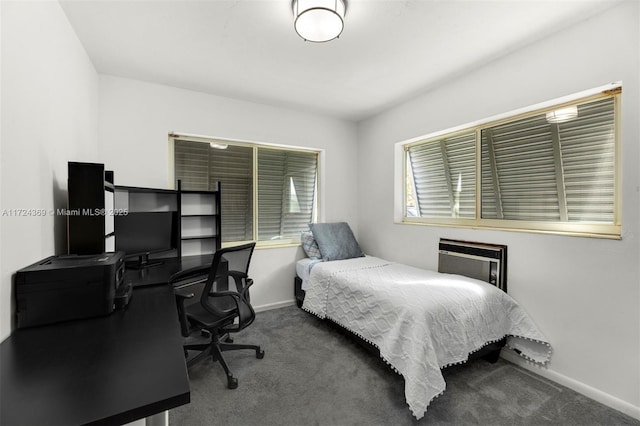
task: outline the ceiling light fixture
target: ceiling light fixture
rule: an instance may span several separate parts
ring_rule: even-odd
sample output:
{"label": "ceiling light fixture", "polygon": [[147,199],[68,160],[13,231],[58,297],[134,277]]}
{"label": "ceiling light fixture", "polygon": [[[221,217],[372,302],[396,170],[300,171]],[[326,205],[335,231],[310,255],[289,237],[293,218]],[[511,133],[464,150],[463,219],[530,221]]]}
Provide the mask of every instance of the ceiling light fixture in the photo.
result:
{"label": "ceiling light fixture", "polygon": [[568,121],[573,119],[577,117],[578,113],[577,106],[573,105],[568,107],[559,109],[546,113],[546,120],[550,123],[560,123]]}
{"label": "ceiling light fixture", "polygon": [[228,145],[226,144],[214,142],[210,142],[209,144],[211,148],[215,149],[219,149],[223,150],[228,148]]}
{"label": "ceiling light fixture", "polygon": [[324,42],[332,40],[340,36],[344,27],[344,20],[347,4],[347,0],[292,0],[292,7],[295,18],[294,27],[299,36],[306,41],[317,42]]}

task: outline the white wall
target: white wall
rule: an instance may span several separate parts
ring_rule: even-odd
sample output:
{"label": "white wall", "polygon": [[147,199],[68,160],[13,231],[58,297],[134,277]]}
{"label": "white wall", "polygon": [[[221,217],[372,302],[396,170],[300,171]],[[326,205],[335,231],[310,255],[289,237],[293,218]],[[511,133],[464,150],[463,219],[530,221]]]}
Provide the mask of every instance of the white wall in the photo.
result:
{"label": "white wall", "polygon": [[[445,82],[437,89],[362,123],[359,129],[359,238],[364,250],[378,256],[432,269],[437,269],[437,242],[442,237],[507,244],[509,252],[508,291],[529,313],[552,344],[554,352],[547,375],[640,418],[640,352],[639,195],[639,69],[639,2],[629,1],[602,14],[484,66],[460,78]],[[395,143],[619,80],[623,81],[622,111],[623,237],[621,241],[522,233],[393,224],[393,165],[390,160]]]}
{"label": "white wall", "polygon": [[[168,188],[170,184],[168,176],[168,134],[172,131],[239,140],[271,143],[324,149],[326,169],[321,183],[324,196],[324,219],[349,221],[357,234],[357,195],[356,188],[357,168],[357,129],[353,123],[281,108],[240,101],[149,83],[102,75],[100,80],[99,144],[101,161],[113,170],[116,185]],[[255,282],[252,292],[252,303],[259,309],[293,302],[293,279],[295,275],[295,261],[303,256],[300,246],[286,248],[257,250],[252,260],[251,273]]]}
{"label": "white wall", "polygon": [[[357,135],[355,125],[335,119],[112,77],[98,76],[57,2],[0,2],[1,35],[1,81],[0,210],[29,208],[49,210],[66,206],[66,161],[101,161],[114,170],[117,184],[160,187],[168,186],[167,133],[173,131],[326,149],[326,171],[324,175],[325,219],[350,221],[366,253],[435,269],[437,240],[443,237],[502,243],[509,245],[509,292],[531,315],[555,347],[549,374],[637,416],[640,405],[640,254],[638,236],[640,230],[638,166],[640,162],[639,88],[640,7],[634,0],[456,79],[443,83],[440,88],[361,124]],[[519,233],[393,225],[393,143],[618,80],[623,80],[623,239],[618,241]],[[16,270],[49,255],[65,252],[65,219],[48,214],[43,217],[0,217],[0,340],[9,335],[13,310],[11,276]],[[294,261],[302,256],[300,247],[256,251],[251,273],[257,278],[253,298],[257,305],[267,307],[291,300]]]}
{"label": "white wall", "polygon": [[[51,209],[66,207],[67,161],[95,161],[97,147],[98,75],[57,2],[33,2],[1,1],[1,123],[0,174],[1,178],[0,209],[4,213],[0,218],[0,260],[0,341],[11,332],[13,306],[12,275],[17,270],[46,257],[66,252],[66,221],[64,217],[56,217],[50,213]],[[12,209],[43,209],[45,216],[7,216]]]}

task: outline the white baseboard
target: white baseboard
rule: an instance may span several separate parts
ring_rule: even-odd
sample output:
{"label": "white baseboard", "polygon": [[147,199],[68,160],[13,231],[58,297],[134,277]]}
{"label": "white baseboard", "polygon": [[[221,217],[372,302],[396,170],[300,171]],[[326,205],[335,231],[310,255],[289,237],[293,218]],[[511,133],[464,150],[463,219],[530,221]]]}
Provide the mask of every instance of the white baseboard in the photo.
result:
{"label": "white baseboard", "polygon": [[535,365],[523,359],[516,354],[508,350],[504,350],[500,353],[502,358],[552,381],[571,389],[605,405],[636,419],[640,420],[640,407],[636,406],[590,386],[549,369]]}
{"label": "white baseboard", "polygon": [[253,306],[255,312],[259,312],[286,307],[291,306],[296,304],[295,300],[292,299],[292,300],[280,302],[269,304],[257,306]]}

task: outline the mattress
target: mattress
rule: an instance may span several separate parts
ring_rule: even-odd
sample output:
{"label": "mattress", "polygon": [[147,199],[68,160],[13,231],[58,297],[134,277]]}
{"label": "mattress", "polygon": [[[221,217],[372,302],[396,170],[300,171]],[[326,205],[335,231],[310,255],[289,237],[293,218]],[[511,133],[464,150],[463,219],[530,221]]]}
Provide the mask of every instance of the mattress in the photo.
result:
{"label": "mattress", "polygon": [[301,285],[302,290],[307,290],[308,280],[310,276],[312,268],[318,263],[323,261],[320,259],[315,259],[305,258],[296,262],[296,271],[297,275],[302,281],[302,287]]}

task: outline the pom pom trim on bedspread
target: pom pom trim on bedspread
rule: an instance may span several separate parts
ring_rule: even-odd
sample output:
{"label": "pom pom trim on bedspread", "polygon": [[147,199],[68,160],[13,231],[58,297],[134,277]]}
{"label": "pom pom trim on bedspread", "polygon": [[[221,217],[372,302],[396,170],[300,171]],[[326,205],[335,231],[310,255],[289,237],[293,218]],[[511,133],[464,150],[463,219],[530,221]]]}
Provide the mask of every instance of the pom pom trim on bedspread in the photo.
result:
{"label": "pom pom trim on bedspread", "polygon": [[[490,344],[497,342],[509,336],[521,338],[525,340],[532,341],[543,345],[547,347],[546,358],[544,362],[540,362],[528,356],[514,347],[507,344],[505,346],[513,351],[527,361],[537,365],[545,366],[550,360],[552,350],[551,345],[547,342],[522,336],[508,335],[504,335],[503,337],[483,343],[483,345],[467,354],[467,359],[460,361],[446,364],[440,367],[440,370],[451,366],[467,364],[469,356]],[[321,319],[328,319],[374,347],[380,352],[379,346],[359,333],[354,331],[341,322],[327,315],[323,317],[302,306],[303,310]],[[380,358],[396,373],[404,377],[404,374],[400,371],[379,352]],[[405,400],[409,409],[414,417],[418,420],[425,416],[426,411],[418,415],[409,405]],[[444,394],[446,387],[443,391],[431,398],[427,404],[427,408],[435,399]]]}

